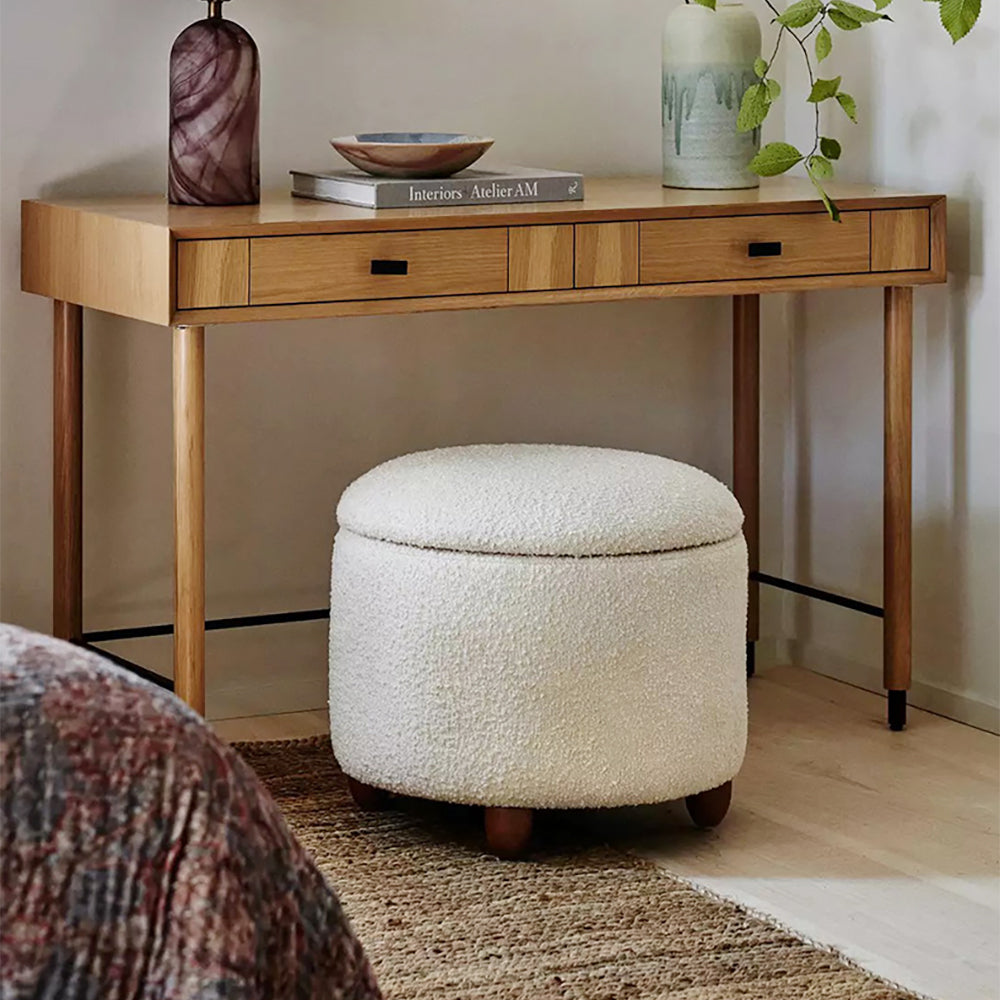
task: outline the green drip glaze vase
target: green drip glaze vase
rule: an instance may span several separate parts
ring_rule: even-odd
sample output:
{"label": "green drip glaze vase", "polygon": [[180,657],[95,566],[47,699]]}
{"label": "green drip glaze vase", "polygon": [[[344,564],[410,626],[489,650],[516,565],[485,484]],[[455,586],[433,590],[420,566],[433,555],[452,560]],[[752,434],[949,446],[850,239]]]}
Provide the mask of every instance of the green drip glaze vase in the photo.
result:
{"label": "green drip glaze vase", "polygon": [[748,87],[758,81],[752,66],[761,53],[761,29],[756,15],[739,3],[719,3],[715,11],[695,3],[681,3],[671,12],[664,27],[662,80],[663,186],[690,189],[745,189],[759,186],[759,178],[747,169],[760,146],[760,130],[740,134],[736,124],[742,97]]}

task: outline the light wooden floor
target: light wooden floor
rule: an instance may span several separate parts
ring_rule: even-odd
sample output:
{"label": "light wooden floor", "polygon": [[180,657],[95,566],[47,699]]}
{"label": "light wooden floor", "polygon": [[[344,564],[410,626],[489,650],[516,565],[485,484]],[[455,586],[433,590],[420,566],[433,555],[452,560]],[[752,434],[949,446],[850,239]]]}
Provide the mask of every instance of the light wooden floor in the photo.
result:
{"label": "light wooden floor", "polygon": [[[781,667],[762,673],[751,684],[751,735],[747,760],[735,786],[734,806],[722,827],[707,834],[691,828],[678,805],[582,814],[578,821],[590,837],[596,831],[655,860],[670,870],[772,916],[808,937],[836,946],[868,968],[939,1000],[995,1000],[1000,994],[1000,740],[995,736],[914,710],[907,731],[893,735],[884,726],[884,701],[875,695],[799,669]],[[328,731],[323,710],[218,721],[216,730],[228,740],[295,738]]]}

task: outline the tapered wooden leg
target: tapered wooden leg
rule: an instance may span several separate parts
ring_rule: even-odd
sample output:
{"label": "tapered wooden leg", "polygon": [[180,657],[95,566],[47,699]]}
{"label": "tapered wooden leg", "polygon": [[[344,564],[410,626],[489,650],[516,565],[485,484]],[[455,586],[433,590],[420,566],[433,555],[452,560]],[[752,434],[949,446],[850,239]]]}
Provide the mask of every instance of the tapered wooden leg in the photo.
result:
{"label": "tapered wooden leg", "polygon": [[82,598],[83,583],[82,546],[83,495],[82,490],[83,453],[82,307],[56,299],[54,303],[53,377],[53,636],[74,642],[81,642],[83,633]]}
{"label": "tapered wooden leg", "polygon": [[522,857],[527,848],[531,837],[533,822],[533,813],[531,809],[523,808],[487,807],[485,811],[485,828],[487,844],[491,852],[501,858],[514,859]]}
{"label": "tapered wooden leg", "polygon": [[367,811],[373,811],[383,809],[388,803],[389,795],[385,790],[369,785],[347,775],[348,787],[353,800],[360,809]]}
{"label": "tapered wooden leg", "polygon": [[[748,549],[750,573],[755,573],[759,568],[759,355],[760,299],[758,295],[741,295],[733,298],[733,471],[734,493],[744,512],[744,534]],[[752,578],[749,584],[747,634],[747,674],[751,677],[754,667],[754,644],[759,637],[759,586]]]}
{"label": "tapered wooden leg", "polygon": [[888,693],[889,727],[896,731],[904,729],[906,721],[906,693],[911,683],[912,586],[911,569],[912,505],[911,494],[912,472],[912,337],[913,287],[890,287],[885,289],[884,414],[884,482],[883,587],[884,685]]}
{"label": "tapered wooden leg", "polygon": [[685,803],[690,816],[695,825],[704,828],[710,828],[719,824],[724,818],[728,811],[732,796],[732,781],[728,781],[721,786],[687,797]]}
{"label": "tapered wooden leg", "polygon": [[174,681],[177,695],[199,713],[205,714],[205,572],[204,475],[205,453],[204,374],[204,327],[176,327],[173,334],[174,507],[175,547]]}

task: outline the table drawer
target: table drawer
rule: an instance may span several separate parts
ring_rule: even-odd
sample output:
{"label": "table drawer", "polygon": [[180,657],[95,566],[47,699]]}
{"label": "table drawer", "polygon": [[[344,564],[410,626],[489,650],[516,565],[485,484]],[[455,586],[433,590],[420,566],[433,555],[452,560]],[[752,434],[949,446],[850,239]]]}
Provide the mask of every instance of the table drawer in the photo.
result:
{"label": "table drawer", "polygon": [[640,283],[645,284],[837,274],[869,272],[870,266],[870,220],[868,211],[843,212],[841,224],[833,223],[825,213],[669,220],[644,222],[640,226]]}
{"label": "table drawer", "polygon": [[506,228],[467,229],[257,238],[251,240],[250,271],[250,304],[257,305],[507,292],[508,236]]}

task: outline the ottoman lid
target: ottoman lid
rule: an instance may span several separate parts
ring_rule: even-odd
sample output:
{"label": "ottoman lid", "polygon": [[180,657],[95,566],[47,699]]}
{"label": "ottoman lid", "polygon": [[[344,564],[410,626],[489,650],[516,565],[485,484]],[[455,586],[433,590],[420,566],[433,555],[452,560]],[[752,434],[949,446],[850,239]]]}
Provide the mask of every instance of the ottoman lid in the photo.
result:
{"label": "ottoman lid", "polygon": [[519,444],[454,447],[409,454],[383,463],[355,480],[343,493],[336,513],[341,527],[370,538],[425,548],[518,555],[593,556],[667,551],[724,541],[740,532],[743,519],[741,508],[728,488],[704,471],[660,456],[626,451],[579,446]]}

